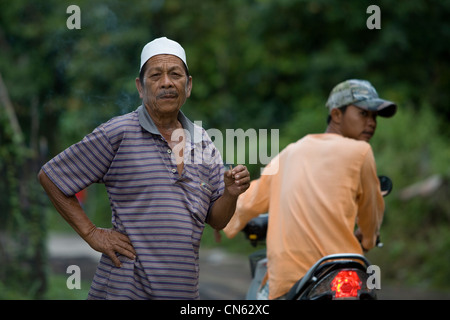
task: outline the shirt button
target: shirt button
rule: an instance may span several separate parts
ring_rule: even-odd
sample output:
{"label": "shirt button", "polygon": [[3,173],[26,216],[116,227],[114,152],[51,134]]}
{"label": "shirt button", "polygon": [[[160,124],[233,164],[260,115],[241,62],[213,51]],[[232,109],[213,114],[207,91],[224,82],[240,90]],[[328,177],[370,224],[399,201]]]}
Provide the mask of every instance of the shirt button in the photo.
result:
{"label": "shirt button", "polygon": [[170,154],[171,154],[172,150],[171,149],[167,149],[167,153]]}
{"label": "shirt button", "polygon": [[172,169],[171,171],[174,175],[177,171],[176,169]]}

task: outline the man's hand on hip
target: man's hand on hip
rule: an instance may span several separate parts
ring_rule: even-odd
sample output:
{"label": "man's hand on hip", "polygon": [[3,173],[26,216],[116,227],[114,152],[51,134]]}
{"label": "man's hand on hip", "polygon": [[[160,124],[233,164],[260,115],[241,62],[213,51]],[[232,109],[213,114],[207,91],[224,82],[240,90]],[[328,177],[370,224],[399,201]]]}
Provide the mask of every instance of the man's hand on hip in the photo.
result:
{"label": "man's hand on hip", "polygon": [[110,229],[106,229],[94,227],[85,238],[85,240],[92,248],[109,256],[115,265],[117,267],[121,267],[121,263],[116,255],[118,253],[127,257],[130,259],[136,259],[136,253],[132,245],[130,239],[126,235],[114,230]]}

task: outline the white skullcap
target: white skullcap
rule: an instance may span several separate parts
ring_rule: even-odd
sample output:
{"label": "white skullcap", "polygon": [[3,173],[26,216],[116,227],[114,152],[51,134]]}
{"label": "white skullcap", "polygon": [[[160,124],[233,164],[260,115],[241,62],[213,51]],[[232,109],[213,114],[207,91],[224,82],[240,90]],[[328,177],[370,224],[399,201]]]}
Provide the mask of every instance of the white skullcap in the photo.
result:
{"label": "white skullcap", "polygon": [[145,63],[152,57],[156,55],[164,54],[168,54],[176,56],[181,59],[187,68],[186,55],[184,50],[182,46],[178,43],[165,37],[161,37],[153,40],[145,45],[142,51],[141,56],[140,71]]}

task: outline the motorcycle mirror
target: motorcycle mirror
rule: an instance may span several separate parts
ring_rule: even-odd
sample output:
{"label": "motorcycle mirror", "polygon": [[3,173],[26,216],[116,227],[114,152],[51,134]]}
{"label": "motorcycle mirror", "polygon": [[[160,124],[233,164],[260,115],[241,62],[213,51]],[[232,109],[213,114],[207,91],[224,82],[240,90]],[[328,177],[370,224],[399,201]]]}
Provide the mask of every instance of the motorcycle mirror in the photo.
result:
{"label": "motorcycle mirror", "polygon": [[384,198],[386,196],[392,191],[393,187],[393,183],[391,179],[389,177],[385,176],[378,176],[380,183],[381,191]]}

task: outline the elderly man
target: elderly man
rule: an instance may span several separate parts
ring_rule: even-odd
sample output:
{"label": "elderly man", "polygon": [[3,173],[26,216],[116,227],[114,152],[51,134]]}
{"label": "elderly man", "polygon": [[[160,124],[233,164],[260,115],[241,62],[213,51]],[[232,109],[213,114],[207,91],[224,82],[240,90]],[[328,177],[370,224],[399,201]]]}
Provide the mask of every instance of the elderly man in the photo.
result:
{"label": "elderly man", "polygon": [[[350,79],[339,84],[331,92],[327,103],[328,115],[328,125],[325,133],[308,135],[287,146],[265,169],[270,171],[270,167],[275,164],[279,166],[278,172],[272,175],[262,174],[260,179],[253,181],[249,189],[238,200],[236,213],[224,230],[227,236],[232,237],[251,219],[262,213],[269,212],[269,218],[267,238],[268,282],[260,292],[260,297],[274,299],[283,298],[295,282],[299,280],[316,261],[327,255],[341,253],[361,253],[375,246],[384,211],[384,202],[381,192],[373,153],[369,142],[376,130],[377,116],[390,117],[396,113],[396,105],[389,101],[380,99],[375,89],[367,80]],[[355,222],[359,227],[358,232],[354,234]]]}
{"label": "elderly man", "polygon": [[[41,183],[58,212],[92,248],[103,253],[89,292],[88,299],[199,299],[198,281],[199,275],[199,245],[205,223],[209,223],[214,229],[221,229],[227,224],[234,212],[238,196],[248,188],[250,179],[246,166],[239,165],[231,170],[225,171],[220,154],[203,128],[195,125],[179,110],[191,94],[192,78],[189,74],[184,49],[176,42],[163,37],[148,43],[142,50],[139,76],[136,80],[136,85],[143,103],[136,111],[114,118],[98,127],[80,141],[59,154],[43,166],[38,176]],[[112,229],[97,228],[90,220],[74,195],[94,182],[105,184],[109,198],[112,214]]]}

